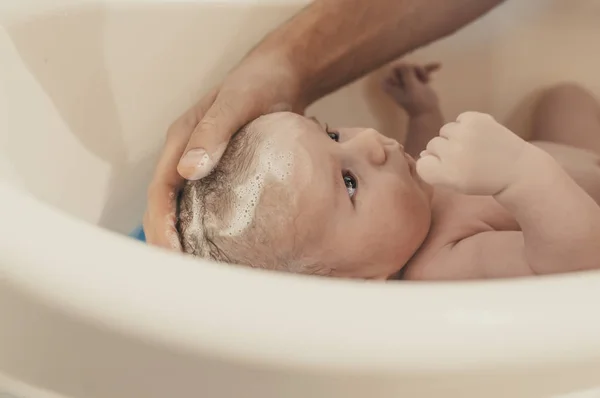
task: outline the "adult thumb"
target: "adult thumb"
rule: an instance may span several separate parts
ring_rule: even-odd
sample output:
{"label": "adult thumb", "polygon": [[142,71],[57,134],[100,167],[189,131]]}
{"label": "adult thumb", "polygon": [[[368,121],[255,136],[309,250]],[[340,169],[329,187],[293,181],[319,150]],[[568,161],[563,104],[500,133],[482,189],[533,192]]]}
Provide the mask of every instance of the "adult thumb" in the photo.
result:
{"label": "adult thumb", "polygon": [[177,169],[180,175],[186,179],[191,180],[198,180],[208,175],[218,163],[222,156],[232,136],[251,119],[250,115],[239,108],[237,109],[227,104],[226,100],[221,100],[217,99],[208,110],[198,124],[190,137],[183,155],[179,162]]}

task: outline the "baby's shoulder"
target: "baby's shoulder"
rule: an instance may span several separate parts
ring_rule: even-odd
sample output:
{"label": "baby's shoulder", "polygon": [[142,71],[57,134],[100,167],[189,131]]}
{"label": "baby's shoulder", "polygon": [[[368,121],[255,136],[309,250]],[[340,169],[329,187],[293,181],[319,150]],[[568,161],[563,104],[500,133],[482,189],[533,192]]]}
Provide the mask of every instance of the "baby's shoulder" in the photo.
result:
{"label": "baby's shoulder", "polygon": [[[436,269],[440,263],[445,263],[445,257],[450,256],[450,251],[457,243],[482,233],[497,231],[520,231],[519,225],[513,217],[491,197],[459,195],[452,195],[446,202],[441,204],[439,209],[434,209],[431,229],[427,238],[419,250],[406,265],[404,275],[405,279],[420,279],[419,275],[427,275],[446,274],[449,270]],[[467,254],[452,252],[452,259],[454,263],[471,267],[467,262]],[[472,272],[465,269],[455,270],[459,273]],[[458,257],[465,256],[462,260]]]}

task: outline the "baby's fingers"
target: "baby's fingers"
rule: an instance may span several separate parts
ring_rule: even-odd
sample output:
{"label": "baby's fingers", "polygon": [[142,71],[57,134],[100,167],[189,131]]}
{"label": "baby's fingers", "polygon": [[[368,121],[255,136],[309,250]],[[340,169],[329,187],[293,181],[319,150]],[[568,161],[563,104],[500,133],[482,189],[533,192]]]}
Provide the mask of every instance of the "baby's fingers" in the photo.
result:
{"label": "baby's fingers", "polygon": [[430,155],[432,155],[440,159],[442,159],[447,155],[449,151],[450,143],[446,138],[440,137],[438,136],[429,141],[426,147],[426,151]]}
{"label": "baby's fingers", "polygon": [[426,84],[429,83],[430,79],[430,75],[441,68],[441,64],[439,63],[430,63],[423,66],[418,66],[415,68],[417,77],[418,77],[419,81]]}
{"label": "baby's fingers", "polygon": [[419,86],[420,81],[418,77],[416,68],[408,65],[406,65],[396,70],[397,77],[401,83],[404,88],[410,89],[414,89],[418,84]]}
{"label": "baby's fingers", "polygon": [[382,83],[382,87],[385,92],[389,94],[393,94],[397,92],[400,88],[400,85],[396,78],[392,76],[390,76],[385,79]]}
{"label": "baby's fingers", "polygon": [[425,71],[429,74],[438,70],[441,68],[441,63],[439,62],[435,62],[433,63],[429,63],[425,65],[424,66]]}
{"label": "baby's fingers", "polygon": [[464,127],[457,122],[449,122],[442,126],[439,132],[439,136],[449,140],[460,136],[461,129]]}
{"label": "baby's fingers", "polygon": [[441,160],[437,157],[427,153],[425,150],[421,157],[417,160],[416,165],[416,169],[418,174],[422,180],[431,185],[446,185],[447,183],[442,164]]}

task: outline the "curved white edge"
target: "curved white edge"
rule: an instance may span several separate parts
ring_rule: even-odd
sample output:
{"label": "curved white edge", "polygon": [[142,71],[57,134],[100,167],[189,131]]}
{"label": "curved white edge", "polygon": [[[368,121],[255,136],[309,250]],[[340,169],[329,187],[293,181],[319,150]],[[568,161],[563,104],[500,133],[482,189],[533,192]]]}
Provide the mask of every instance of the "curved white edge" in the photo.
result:
{"label": "curved white edge", "polygon": [[[4,24],[11,25],[44,13],[53,13],[70,10],[74,6],[80,7],[87,5],[107,5],[113,7],[126,7],[132,5],[141,4],[145,5],[155,3],[164,4],[164,0],[57,0],[49,1],[45,0],[23,0],[19,1],[4,1],[0,2],[0,24]],[[280,4],[293,5],[299,5],[308,4],[310,0],[259,0],[261,5],[276,5]],[[258,0],[225,0],[229,4],[243,4],[256,5]],[[213,4],[222,5],[224,0],[202,0],[202,4]],[[178,3],[198,3],[198,0],[178,0]]]}
{"label": "curved white edge", "polygon": [[31,397],[40,398],[70,398],[63,395],[58,395],[52,392],[40,389],[13,379],[6,376],[0,373],[0,398],[27,398]]}
{"label": "curved white edge", "polygon": [[600,358],[600,312],[596,308],[600,298],[600,272],[514,280],[464,283],[385,283],[339,280],[289,275],[210,263],[146,246],[129,238],[103,230],[61,213],[6,185],[0,185],[3,229],[0,239],[1,267],[0,285],[25,291],[45,304],[112,329],[193,351],[274,364],[377,372],[463,369],[475,364],[480,369],[488,364],[517,363],[526,368],[540,363],[596,361]]}

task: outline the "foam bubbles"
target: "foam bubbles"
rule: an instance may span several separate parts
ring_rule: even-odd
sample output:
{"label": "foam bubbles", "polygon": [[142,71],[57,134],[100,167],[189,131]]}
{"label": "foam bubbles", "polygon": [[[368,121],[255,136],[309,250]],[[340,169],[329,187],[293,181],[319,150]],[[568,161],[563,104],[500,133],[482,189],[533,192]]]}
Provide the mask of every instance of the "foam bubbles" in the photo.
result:
{"label": "foam bubbles", "polygon": [[259,156],[258,163],[254,173],[249,176],[245,182],[234,188],[234,200],[231,218],[227,227],[221,231],[221,236],[238,236],[244,232],[251,224],[254,218],[256,209],[266,183],[270,180],[284,182],[291,176],[293,163],[293,153],[290,151],[278,151],[271,139],[267,140],[257,152]]}
{"label": "foam bubbles", "polygon": [[192,185],[191,190],[192,204],[191,209],[192,215],[192,219],[189,225],[189,232],[194,236],[199,237],[202,231],[201,218],[202,217],[201,210],[202,208],[200,204],[200,200],[199,195],[197,191],[197,187],[194,185]]}

